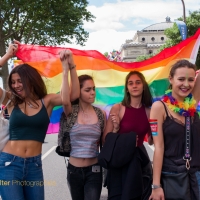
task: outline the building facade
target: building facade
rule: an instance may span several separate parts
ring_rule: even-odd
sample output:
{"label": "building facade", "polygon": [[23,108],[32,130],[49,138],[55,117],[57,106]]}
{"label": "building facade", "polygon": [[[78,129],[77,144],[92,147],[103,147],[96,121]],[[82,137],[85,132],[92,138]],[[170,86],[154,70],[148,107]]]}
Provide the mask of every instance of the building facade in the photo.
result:
{"label": "building facade", "polygon": [[166,35],[164,34],[164,30],[172,27],[174,22],[171,22],[170,18],[166,16],[166,21],[164,22],[159,23],[151,25],[147,27],[140,31],[137,31],[133,38],[125,41],[125,44],[122,45],[120,51],[120,55],[122,59],[123,62],[131,62],[135,61],[138,56],[147,55],[156,53],[160,46],[164,44],[167,39]]}

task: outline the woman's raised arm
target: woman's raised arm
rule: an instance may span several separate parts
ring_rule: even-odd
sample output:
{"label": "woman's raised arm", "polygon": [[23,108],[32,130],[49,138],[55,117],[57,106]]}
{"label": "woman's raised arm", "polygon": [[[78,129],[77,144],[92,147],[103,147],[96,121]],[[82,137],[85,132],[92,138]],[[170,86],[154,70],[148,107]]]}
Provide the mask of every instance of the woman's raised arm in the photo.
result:
{"label": "woman's raised arm", "polygon": [[0,67],[2,67],[8,60],[14,56],[17,51],[18,47],[18,44],[20,43],[16,42],[18,43],[10,44],[6,53],[0,60]]}
{"label": "woman's raised arm", "polygon": [[[16,41],[12,44],[10,44],[6,53],[3,57],[0,58],[0,67],[2,67],[8,60],[14,56],[18,49],[18,45],[21,44],[17,41]],[[0,103],[6,104],[8,100],[7,95],[5,95],[5,91],[4,93],[2,88],[0,88]]]}

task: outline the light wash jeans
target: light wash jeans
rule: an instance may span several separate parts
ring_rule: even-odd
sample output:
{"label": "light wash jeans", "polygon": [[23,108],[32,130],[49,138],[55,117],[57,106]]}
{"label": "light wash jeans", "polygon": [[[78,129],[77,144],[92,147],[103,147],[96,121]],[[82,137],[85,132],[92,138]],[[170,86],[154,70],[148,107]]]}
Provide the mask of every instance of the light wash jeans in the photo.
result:
{"label": "light wash jeans", "polygon": [[35,156],[36,157],[23,158],[10,154],[1,151],[0,156],[0,193],[2,200],[44,200],[44,188],[43,173],[42,168],[41,155]]}

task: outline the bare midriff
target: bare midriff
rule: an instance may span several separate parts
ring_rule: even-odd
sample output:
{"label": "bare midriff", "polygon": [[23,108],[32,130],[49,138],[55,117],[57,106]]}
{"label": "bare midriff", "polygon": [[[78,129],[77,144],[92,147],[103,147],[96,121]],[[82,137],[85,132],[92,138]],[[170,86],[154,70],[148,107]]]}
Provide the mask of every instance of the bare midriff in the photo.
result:
{"label": "bare midriff", "polygon": [[96,157],[94,158],[80,158],[70,157],[69,159],[69,163],[74,166],[77,167],[86,167],[97,163],[98,161]]}
{"label": "bare midriff", "polygon": [[11,141],[9,140],[4,148],[2,152],[8,153],[10,154],[24,158],[37,156],[41,154],[42,148],[42,143],[37,141],[29,140],[19,140],[15,141],[13,140]]}

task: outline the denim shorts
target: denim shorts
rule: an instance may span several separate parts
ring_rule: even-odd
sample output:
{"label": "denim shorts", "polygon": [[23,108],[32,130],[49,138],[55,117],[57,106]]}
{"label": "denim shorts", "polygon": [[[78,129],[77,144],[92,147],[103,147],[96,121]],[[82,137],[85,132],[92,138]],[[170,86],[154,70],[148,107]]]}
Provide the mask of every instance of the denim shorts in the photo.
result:
{"label": "denim shorts", "polygon": [[0,193],[2,200],[44,200],[44,188],[43,173],[42,168],[41,155],[40,155],[33,157],[24,158],[3,152],[1,152],[0,155]]}

